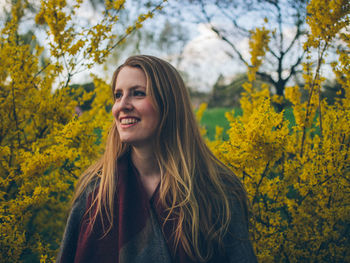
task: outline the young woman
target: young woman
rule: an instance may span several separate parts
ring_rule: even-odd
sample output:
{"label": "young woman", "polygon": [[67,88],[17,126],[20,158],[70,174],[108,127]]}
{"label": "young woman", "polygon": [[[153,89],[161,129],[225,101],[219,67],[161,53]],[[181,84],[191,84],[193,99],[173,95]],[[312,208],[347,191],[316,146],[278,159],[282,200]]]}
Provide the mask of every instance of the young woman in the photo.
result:
{"label": "young woman", "polygon": [[211,153],[201,137],[184,82],[175,68],[168,63],[158,58],[150,56],[134,56],[129,58],[114,72],[112,84],[114,103],[112,110],[114,121],[107,140],[106,150],[102,158],[82,175],[78,185],[58,257],[57,262],[139,262],[257,262],[248,235],[247,198],[244,189],[238,178]]}

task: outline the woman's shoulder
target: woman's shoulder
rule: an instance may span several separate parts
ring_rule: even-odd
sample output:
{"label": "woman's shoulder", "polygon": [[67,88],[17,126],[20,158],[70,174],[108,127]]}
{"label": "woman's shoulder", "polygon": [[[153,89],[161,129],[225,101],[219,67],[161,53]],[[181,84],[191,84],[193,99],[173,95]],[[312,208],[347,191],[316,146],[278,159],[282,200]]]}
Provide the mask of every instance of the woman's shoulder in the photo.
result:
{"label": "woman's shoulder", "polygon": [[248,215],[247,206],[237,195],[231,195],[231,218],[227,234],[226,234],[224,242],[225,244],[226,254],[229,259],[229,262],[244,262],[248,263],[257,261],[251,241],[249,231],[249,220]]}
{"label": "woman's shoulder", "polygon": [[86,211],[87,204],[89,196],[97,189],[100,181],[99,177],[96,177],[86,184],[86,185],[78,196],[73,202],[67,221],[61,244],[60,250],[56,262],[73,262],[75,254],[81,221]]}
{"label": "woman's shoulder", "polygon": [[83,205],[83,204],[85,205],[91,195],[96,192],[99,186],[100,181],[100,177],[98,176],[96,176],[93,178],[88,182],[86,184],[77,195],[73,202],[73,207],[76,206]]}

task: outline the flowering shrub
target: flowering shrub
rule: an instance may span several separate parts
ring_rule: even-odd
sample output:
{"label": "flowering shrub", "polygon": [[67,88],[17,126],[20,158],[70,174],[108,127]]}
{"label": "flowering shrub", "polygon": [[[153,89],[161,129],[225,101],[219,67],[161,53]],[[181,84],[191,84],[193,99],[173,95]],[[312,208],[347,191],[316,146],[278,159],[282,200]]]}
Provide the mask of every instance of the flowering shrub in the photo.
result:
{"label": "flowering shrub", "polygon": [[[71,77],[78,71],[103,62],[109,53],[158,9],[160,5],[137,18],[134,24],[125,26],[124,33],[117,37],[115,27],[118,23],[118,15],[124,8],[124,1],[106,1],[102,20],[93,25],[82,28],[76,24],[78,18],[76,13],[82,1],[69,1],[69,6],[65,0],[53,0],[41,1],[40,11],[35,15],[36,26],[44,28],[51,43],[47,51],[48,58],[42,56],[44,48],[24,42],[19,33],[23,22],[34,21],[30,16],[28,1],[12,1],[10,20],[1,27],[0,44],[0,181],[0,262],[40,262],[54,261],[61,237],[75,182],[82,172],[101,152],[97,130],[109,131],[105,124],[110,122],[110,113],[106,111],[112,102],[109,86],[100,80],[95,78],[96,94],[90,113],[77,118],[74,112],[77,102],[73,101],[71,95],[74,91],[69,88]],[[83,100],[89,100],[93,94],[83,94]]]}
{"label": "flowering shrub", "polygon": [[[245,91],[242,95],[241,104],[243,115],[235,118],[229,111],[226,116],[230,123],[229,140],[222,140],[222,129],[218,127],[216,139],[208,142],[213,152],[241,178],[246,187],[251,204],[252,214],[252,232],[257,255],[260,262],[350,262],[350,83],[349,58],[350,38],[344,27],[349,25],[350,4],[346,1],[310,1],[308,8],[308,23],[311,31],[308,39],[304,46],[308,53],[308,60],[304,67],[305,88],[309,94],[308,100],[302,103],[299,87],[288,87],[285,91],[285,96],[292,104],[295,124],[290,130],[288,120],[283,116],[284,112],[276,112],[271,105],[271,96],[267,87],[263,85],[260,90],[253,90],[252,85],[255,80],[255,74],[263,59],[269,32],[265,28],[252,32],[251,44],[251,64],[248,70],[249,82],[244,84]],[[338,49],[338,62],[333,64],[334,71],[345,92],[345,96],[333,105],[328,105],[326,101],[320,99],[320,89],[323,78],[319,74],[328,48],[337,35],[347,46],[347,50]],[[317,53],[316,64],[311,63],[314,53]]]}

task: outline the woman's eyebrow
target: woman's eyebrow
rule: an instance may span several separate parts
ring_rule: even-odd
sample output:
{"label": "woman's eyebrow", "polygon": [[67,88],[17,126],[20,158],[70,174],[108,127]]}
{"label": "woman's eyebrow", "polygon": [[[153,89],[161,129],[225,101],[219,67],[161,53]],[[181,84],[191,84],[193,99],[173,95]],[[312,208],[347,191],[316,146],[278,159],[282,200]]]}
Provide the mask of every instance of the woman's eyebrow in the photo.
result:
{"label": "woman's eyebrow", "polygon": [[[133,89],[141,88],[146,89],[146,87],[142,85],[134,85],[129,88],[127,89],[135,90]],[[121,90],[123,89],[121,88],[116,87],[114,90],[114,91]]]}
{"label": "woman's eyebrow", "polygon": [[145,89],[147,87],[140,85],[134,85],[136,86],[133,86],[129,89],[135,90],[133,89],[141,88]]}

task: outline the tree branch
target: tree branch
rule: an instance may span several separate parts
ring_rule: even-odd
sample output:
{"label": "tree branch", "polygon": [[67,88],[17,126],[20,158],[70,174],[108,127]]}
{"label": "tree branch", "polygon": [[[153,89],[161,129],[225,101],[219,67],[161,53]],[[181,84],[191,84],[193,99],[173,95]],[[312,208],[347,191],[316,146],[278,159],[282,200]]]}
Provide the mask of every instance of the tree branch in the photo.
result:
{"label": "tree branch", "polygon": [[304,32],[300,30],[301,22],[300,20],[297,25],[297,31],[295,35],[294,36],[294,37],[287,48],[284,52],[284,53],[288,53],[292,47],[293,47],[295,43],[299,38],[301,35],[305,34]]}
{"label": "tree branch", "polygon": [[272,76],[264,72],[259,72],[259,70],[256,74],[263,80],[272,84],[275,86],[278,83],[271,77]]}
{"label": "tree branch", "polygon": [[269,54],[270,53],[277,59],[281,58],[272,50],[271,49],[270,47],[268,50]]}
{"label": "tree branch", "polygon": [[285,79],[286,83],[291,77],[291,76],[296,75],[294,74],[298,71],[296,71],[296,67],[300,65],[300,64],[303,59],[306,52],[304,49],[303,52],[298,58],[295,64],[292,65],[289,76]]}
{"label": "tree branch", "polygon": [[[310,91],[307,104],[306,111],[305,122],[303,128],[302,138],[300,154],[301,158],[303,155],[304,145],[306,134],[306,125],[309,120],[310,108],[312,95],[316,84],[316,82],[319,78],[320,70],[323,58],[323,56],[328,46],[328,43],[326,42],[322,50],[319,55],[317,68],[316,69],[315,76],[312,81],[312,83],[310,87]],[[322,136],[322,132],[321,130],[321,134]]]}
{"label": "tree branch", "polygon": [[222,40],[231,46],[232,48],[238,56],[241,61],[247,66],[250,64],[244,59],[242,55],[234,44],[222,34],[220,30],[214,26],[211,22],[211,19],[206,10],[203,2],[201,0],[200,2],[201,8],[203,15],[204,15],[207,22],[210,26],[210,29]]}
{"label": "tree branch", "polygon": [[244,59],[242,55],[234,44],[224,36],[221,33],[217,28],[210,24],[210,29],[215,33],[216,33],[219,38],[224,41],[232,47],[232,48],[238,56],[241,61],[247,66],[250,64]]}
{"label": "tree branch", "polygon": [[282,22],[283,24],[281,10],[280,6],[279,6],[276,2],[274,6],[276,7],[278,15],[277,16],[278,28],[280,37],[279,46],[279,51],[282,58],[284,54],[283,49],[284,39],[282,27]]}
{"label": "tree branch", "polygon": [[223,9],[219,6],[217,6],[218,8],[224,16],[228,18],[233,24],[235,27],[246,35],[248,36],[249,34],[249,30],[245,28],[244,28],[237,23],[237,20],[230,16],[230,14],[226,11],[228,10]]}

